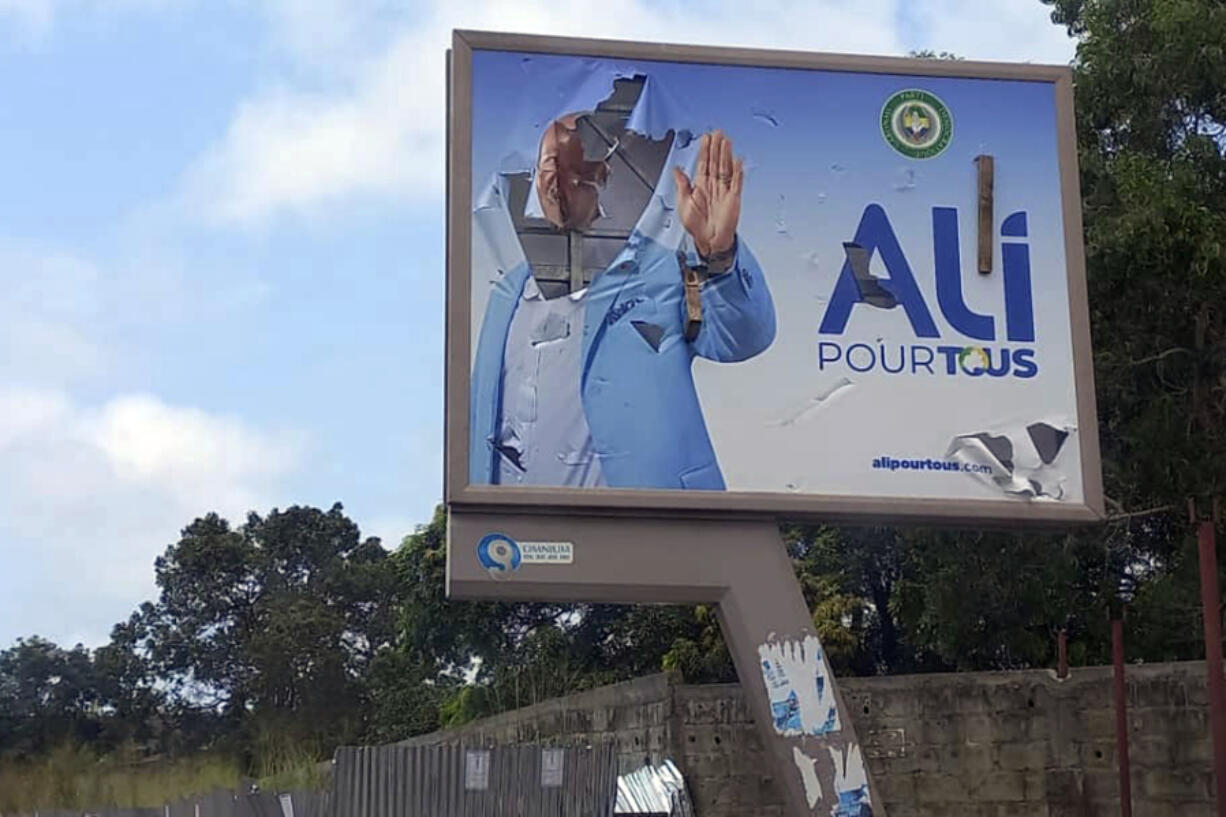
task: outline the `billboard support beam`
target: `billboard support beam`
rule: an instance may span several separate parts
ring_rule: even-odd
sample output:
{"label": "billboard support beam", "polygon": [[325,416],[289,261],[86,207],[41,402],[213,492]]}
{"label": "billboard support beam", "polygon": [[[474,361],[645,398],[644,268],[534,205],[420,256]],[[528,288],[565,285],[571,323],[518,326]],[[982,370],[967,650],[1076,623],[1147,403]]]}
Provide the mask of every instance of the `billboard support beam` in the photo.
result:
{"label": "billboard support beam", "polygon": [[[448,595],[461,599],[572,601],[615,603],[717,603],[720,623],[762,742],[772,761],[788,815],[861,813],[855,806],[871,803],[872,815],[885,815],[884,805],[872,786],[855,729],[822,649],[776,522],[767,519],[738,521],[525,514],[453,509],[449,512]],[[491,557],[480,552],[495,540],[501,549]]]}

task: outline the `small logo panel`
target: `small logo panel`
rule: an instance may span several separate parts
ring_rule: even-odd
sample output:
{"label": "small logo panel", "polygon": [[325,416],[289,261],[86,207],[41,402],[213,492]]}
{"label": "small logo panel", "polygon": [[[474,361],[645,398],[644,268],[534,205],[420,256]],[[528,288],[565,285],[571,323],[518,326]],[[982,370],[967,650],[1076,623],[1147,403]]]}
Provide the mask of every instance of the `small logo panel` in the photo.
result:
{"label": "small logo panel", "polygon": [[480,564],[496,579],[505,578],[518,569],[522,561],[522,553],[518,544],[510,537],[500,533],[490,533],[482,538],[477,547],[477,554]]}
{"label": "small logo panel", "polygon": [[479,562],[494,579],[504,579],[516,572],[522,564],[569,565],[574,563],[574,543],[561,541],[529,541],[519,542],[506,534],[495,532],[485,535],[477,545],[477,555]]}
{"label": "small logo panel", "polygon": [[909,89],[895,93],[886,101],[881,114],[881,128],[886,141],[897,152],[911,159],[925,159],[937,156],[947,148],[953,136],[953,119],[948,107],[935,95],[920,89]]}

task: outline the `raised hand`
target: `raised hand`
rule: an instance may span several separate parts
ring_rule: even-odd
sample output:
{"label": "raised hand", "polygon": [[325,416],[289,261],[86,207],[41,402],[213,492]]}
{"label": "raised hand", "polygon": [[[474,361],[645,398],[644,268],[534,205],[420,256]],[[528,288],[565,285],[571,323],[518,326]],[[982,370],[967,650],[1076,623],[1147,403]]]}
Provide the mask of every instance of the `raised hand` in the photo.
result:
{"label": "raised hand", "polygon": [[730,250],[734,243],[739,217],[743,177],[743,161],[733,158],[731,141],[719,130],[702,135],[693,182],[678,166],[672,169],[677,191],[677,207],[682,223],[693,239],[697,251],[706,258]]}

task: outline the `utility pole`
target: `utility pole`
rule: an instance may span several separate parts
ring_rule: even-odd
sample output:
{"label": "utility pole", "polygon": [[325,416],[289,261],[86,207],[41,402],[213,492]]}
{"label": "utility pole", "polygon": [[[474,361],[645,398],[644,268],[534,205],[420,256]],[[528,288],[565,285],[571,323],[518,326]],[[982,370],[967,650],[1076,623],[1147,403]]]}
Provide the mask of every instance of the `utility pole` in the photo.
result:
{"label": "utility pole", "polygon": [[1197,512],[1195,500],[1189,499],[1189,520],[1197,528],[1204,634],[1214,761],[1217,813],[1221,817],[1226,817],[1226,679],[1223,675],[1223,657],[1221,619],[1221,603],[1216,546],[1216,526],[1220,518],[1220,507],[1216,497],[1212,504],[1212,513],[1204,519]]}

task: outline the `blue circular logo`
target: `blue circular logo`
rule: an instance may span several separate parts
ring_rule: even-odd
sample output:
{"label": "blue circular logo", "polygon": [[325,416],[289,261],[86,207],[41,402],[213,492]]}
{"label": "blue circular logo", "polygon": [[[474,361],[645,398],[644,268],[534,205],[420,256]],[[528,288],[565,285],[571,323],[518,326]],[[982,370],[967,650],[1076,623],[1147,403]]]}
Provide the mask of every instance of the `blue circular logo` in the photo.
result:
{"label": "blue circular logo", "polygon": [[507,535],[500,533],[490,533],[482,538],[477,547],[477,553],[479,561],[494,578],[503,578],[519,568],[522,560],[522,553],[517,543]]}

